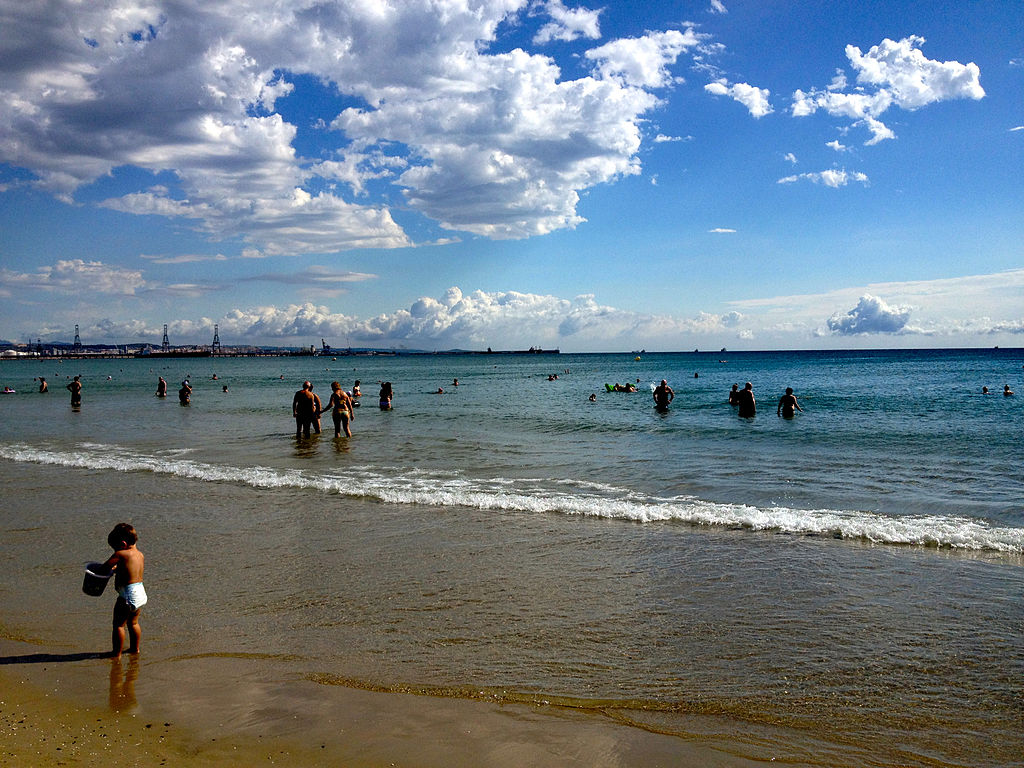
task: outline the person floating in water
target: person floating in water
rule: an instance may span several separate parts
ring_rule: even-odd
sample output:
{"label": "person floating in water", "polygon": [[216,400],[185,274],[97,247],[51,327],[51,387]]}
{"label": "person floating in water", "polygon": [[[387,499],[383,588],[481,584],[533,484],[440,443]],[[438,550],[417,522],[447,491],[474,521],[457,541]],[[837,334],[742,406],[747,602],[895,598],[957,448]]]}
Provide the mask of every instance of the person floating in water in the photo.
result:
{"label": "person floating in water", "polygon": [[76,375],[71,383],[67,384],[67,388],[71,394],[71,405],[73,408],[80,407],[81,401],[82,384],[80,380],[80,376]]}
{"label": "person floating in water", "polygon": [[111,657],[120,658],[126,637],[126,626],[129,642],[129,653],[136,654],[140,651],[141,632],[139,617],[141,609],[147,602],[147,597],[143,584],[144,556],[137,546],[138,535],[133,526],[127,523],[118,523],[110,533],[107,540],[114,552],[103,565],[104,573],[113,572],[118,596],[113,609]]}
{"label": "person floating in water", "polygon": [[351,422],[354,418],[353,402],[349,395],[342,389],[340,383],[336,381],[331,383],[332,395],[328,404],[328,409],[331,409],[335,432],[335,438],[340,438],[343,430],[347,437],[352,437]]}
{"label": "person floating in water", "polygon": [[157,388],[155,393],[157,397],[163,398],[167,396],[167,382],[161,375],[158,379],[158,383]]}
{"label": "person floating in water", "polygon": [[181,387],[179,390],[179,401],[181,405],[189,405],[192,391],[192,388],[188,379],[182,381]]}
{"label": "person floating in water", "polygon": [[780,399],[777,408],[777,414],[785,418],[793,418],[797,410],[803,412],[794,395],[792,387],[787,387],[784,394]]}
{"label": "person floating in water", "polygon": [[301,390],[296,392],[293,398],[293,416],[296,422],[296,438],[309,437],[312,423],[316,415],[316,403],[312,391],[312,384],[308,381],[304,381]]}
{"label": "person floating in water", "polygon": [[739,392],[737,396],[737,401],[739,408],[738,415],[743,418],[750,418],[755,416],[756,412],[756,403],[752,388],[752,383],[748,381],[745,384],[744,389]]}
{"label": "person floating in water", "polygon": [[653,390],[653,398],[655,403],[655,407],[660,410],[667,410],[675,395],[674,390],[667,384],[667,380],[663,379],[658,387]]}

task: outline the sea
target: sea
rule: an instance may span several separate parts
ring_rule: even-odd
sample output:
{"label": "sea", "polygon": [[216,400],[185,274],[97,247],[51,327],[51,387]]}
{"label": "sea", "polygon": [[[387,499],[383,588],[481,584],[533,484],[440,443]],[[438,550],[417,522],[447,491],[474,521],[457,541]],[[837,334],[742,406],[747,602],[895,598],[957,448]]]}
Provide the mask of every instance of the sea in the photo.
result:
{"label": "sea", "polygon": [[[82,563],[107,557],[106,534],[119,520],[135,524],[147,559],[146,664],[203,653],[279,659],[293,675],[327,686],[570,708],[752,759],[815,766],[1024,766],[1024,349],[951,350],[421,355],[3,360],[0,383],[18,391],[0,396],[0,635],[68,648],[107,643],[106,604],[81,595]],[[349,438],[335,438],[328,413],[321,434],[296,439],[290,401],[305,378],[326,403],[334,380],[363,391]],[[740,418],[726,395],[750,381],[757,401],[756,417]],[[802,410],[788,420],[775,412],[785,387],[792,387]],[[655,410],[652,391],[665,378],[676,394],[668,410]],[[83,378],[82,406],[72,410],[65,386],[74,374]],[[393,409],[380,410],[377,395],[381,381],[393,382]],[[186,377],[195,391],[187,407],[175,395]],[[168,398],[154,397],[158,375],[168,380]],[[629,382],[638,392],[610,392],[606,385]],[[36,393],[42,375],[52,391]]]}

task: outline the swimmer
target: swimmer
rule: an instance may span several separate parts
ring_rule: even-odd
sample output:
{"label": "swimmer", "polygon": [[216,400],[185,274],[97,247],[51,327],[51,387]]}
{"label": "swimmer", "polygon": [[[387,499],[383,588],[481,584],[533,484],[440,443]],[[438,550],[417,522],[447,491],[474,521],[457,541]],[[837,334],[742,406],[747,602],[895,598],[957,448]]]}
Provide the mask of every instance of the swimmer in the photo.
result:
{"label": "swimmer", "polygon": [[982,394],[989,394],[989,390],[987,386],[983,386],[982,389]]}
{"label": "swimmer", "polygon": [[361,384],[360,380],[355,380],[352,390],[351,395],[353,398],[357,398],[361,397],[360,383]]}
{"label": "swimmer", "polygon": [[39,386],[38,393],[49,393],[48,386],[45,377],[39,377]]}
{"label": "swimmer", "polygon": [[158,379],[158,384],[155,395],[162,398],[167,396],[167,382],[161,375]]}
{"label": "swimmer", "polygon": [[597,397],[596,393],[592,393],[588,398],[590,402],[596,402],[597,398]]}
{"label": "swimmer", "polygon": [[1008,384],[1007,384],[1003,386],[1005,387],[1003,392],[1004,396],[1012,396],[1016,393],[1013,392]]}
{"label": "swimmer", "polygon": [[444,394],[444,392],[443,388],[439,387],[436,391],[435,394]]}
{"label": "swimmer", "polygon": [[192,389],[190,383],[187,379],[182,382],[181,388],[179,390],[179,401],[181,405],[189,405]]}
{"label": "swimmer", "polygon": [[452,386],[459,386],[459,382],[457,378],[455,378],[454,377]]}
{"label": "swimmer", "polygon": [[796,409],[803,412],[794,395],[792,387],[787,387],[784,394],[780,399],[777,408],[777,415],[786,418],[794,418]]}

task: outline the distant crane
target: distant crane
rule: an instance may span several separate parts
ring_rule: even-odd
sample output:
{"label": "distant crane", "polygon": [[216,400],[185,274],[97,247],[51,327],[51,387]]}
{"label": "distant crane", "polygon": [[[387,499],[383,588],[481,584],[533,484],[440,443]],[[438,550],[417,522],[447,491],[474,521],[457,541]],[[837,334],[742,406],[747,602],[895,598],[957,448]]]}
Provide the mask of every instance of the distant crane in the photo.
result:
{"label": "distant crane", "polygon": [[219,325],[215,323],[215,327],[213,341],[211,347],[211,351],[213,355],[220,354],[221,350],[221,343],[219,337]]}
{"label": "distant crane", "polygon": [[165,352],[169,351],[168,325],[164,323],[163,328],[163,335],[161,348]]}
{"label": "distant crane", "polygon": [[76,324],[73,345],[73,349],[77,351],[82,349],[82,344],[79,333],[79,326],[80,325]]}
{"label": "distant crane", "polygon": [[322,337],[321,341],[322,349],[322,354],[327,355],[331,354],[331,347],[325,343],[325,341]]}

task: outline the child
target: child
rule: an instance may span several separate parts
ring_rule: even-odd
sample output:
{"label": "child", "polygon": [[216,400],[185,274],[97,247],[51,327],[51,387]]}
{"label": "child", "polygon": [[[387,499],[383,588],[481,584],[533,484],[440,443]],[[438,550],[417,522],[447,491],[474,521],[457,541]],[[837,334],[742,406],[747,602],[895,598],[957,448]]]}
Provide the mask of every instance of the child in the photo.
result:
{"label": "child", "polygon": [[126,624],[130,642],[129,653],[138,654],[141,635],[139,620],[140,609],[148,601],[142,582],[143,578],[144,556],[136,546],[138,536],[133,526],[127,523],[118,523],[108,536],[108,543],[115,552],[104,564],[108,571],[113,571],[115,575],[115,585],[118,595],[113,611],[112,650],[111,657],[120,658],[124,643]]}

